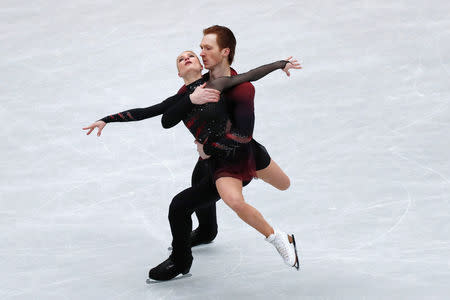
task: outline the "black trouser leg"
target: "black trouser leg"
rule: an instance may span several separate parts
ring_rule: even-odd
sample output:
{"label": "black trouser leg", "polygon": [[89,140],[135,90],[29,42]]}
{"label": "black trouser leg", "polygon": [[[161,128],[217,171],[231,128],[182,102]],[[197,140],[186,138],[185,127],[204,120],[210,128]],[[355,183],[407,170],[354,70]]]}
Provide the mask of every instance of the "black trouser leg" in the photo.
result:
{"label": "black trouser leg", "polygon": [[[217,199],[210,205],[198,208],[195,211],[199,224],[199,229],[203,236],[208,239],[214,239],[217,234],[217,228],[218,230],[217,222],[216,209],[216,205],[215,201],[218,201],[220,198],[217,193]],[[193,187],[198,184],[206,177],[212,177],[212,176],[208,160],[199,160],[196,165],[194,169],[192,174],[191,183]],[[213,184],[212,181],[211,179],[211,184]]]}
{"label": "black trouser leg", "polygon": [[202,235],[207,239],[212,240],[216,237],[218,230],[216,211],[216,204],[214,203],[208,206],[202,208],[198,208],[195,212],[199,222],[199,226],[198,227]]}
{"label": "black trouser leg", "polygon": [[175,196],[172,201],[169,208],[169,220],[173,238],[172,243],[172,257],[177,266],[183,267],[187,264],[190,264],[192,260],[192,256],[190,242],[190,234],[192,230],[192,221],[191,216],[194,211],[199,208],[210,206],[216,202],[219,198],[217,190],[210,177],[206,177],[194,186],[193,186],[184,190]]}

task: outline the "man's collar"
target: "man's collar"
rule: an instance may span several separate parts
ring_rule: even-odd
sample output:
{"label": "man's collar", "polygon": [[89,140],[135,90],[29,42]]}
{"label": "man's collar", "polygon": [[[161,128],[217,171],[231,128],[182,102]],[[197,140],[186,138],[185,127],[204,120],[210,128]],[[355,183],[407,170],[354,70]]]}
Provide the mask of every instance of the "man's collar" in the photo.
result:
{"label": "man's collar", "polygon": [[[210,72],[206,72],[208,73],[203,74],[203,78],[207,81],[209,80],[210,76]],[[230,75],[233,76],[237,75],[238,74],[234,69],[230,67]]]}

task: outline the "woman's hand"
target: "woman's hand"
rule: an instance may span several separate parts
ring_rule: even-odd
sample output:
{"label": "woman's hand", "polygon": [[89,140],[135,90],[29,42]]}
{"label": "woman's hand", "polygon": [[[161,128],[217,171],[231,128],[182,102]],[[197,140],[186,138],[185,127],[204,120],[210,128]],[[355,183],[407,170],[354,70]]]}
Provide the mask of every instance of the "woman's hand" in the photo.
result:
{"label": "woman's hand", "polygon": [[197,146],[197,150],[199,154],[202,159],[208,159],[212,156],[209,155],[206,155],[204,152],[203,148],[203,144],[202,144],[196,140],[194,142]]}
{"label": "woman's hand", "polygon": [[83,130],[90,130],[87,133],[87,135],[89,135],[97,126],[98,130],[97,136],[100,136],[103,129],[106,125],[107,124],[103,121],[98,121],[94,123],[87,127],[83,128]]}
{"label": "woman's hand", "polygon": [[291,76],[290,75],[289,69],[300,69],[302,68],[299,62],[291,56],[284,60],[289,61],[283,70],[287,75],[287,76]]}
{"label": "woman's hand", "polygon": [[218,90],[214,89],[205,88],[206,83],[204,83],[196,88],[192,94],[190,95],[190,99],[192,103],[197,105],[204,104],[210,102],[217,102],[219,101],[220,93]]}

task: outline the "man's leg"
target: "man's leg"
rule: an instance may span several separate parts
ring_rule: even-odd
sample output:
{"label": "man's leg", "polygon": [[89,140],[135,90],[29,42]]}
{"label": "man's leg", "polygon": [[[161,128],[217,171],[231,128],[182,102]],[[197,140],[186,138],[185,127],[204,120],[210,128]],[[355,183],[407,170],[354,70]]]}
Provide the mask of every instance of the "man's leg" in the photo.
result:
{"label": "man's leg", "polygon": [[169,220],[173,238],[172,245],[172,253],[168,259],[156,267],[150,270],[149,277],[156,280],[169,280],[181,273],[186,274],[189,270],[192,263],[192,256],[190,240],[190,236],[192,228],[192,222],[191,215],[197,208],[210,205],[218,199],[218,193],[210,177],[206,177],[196,185],[186,189],[175,196],[172,201],[169,208]]}
{"label": "man's leg", "polygon": [[[216,207],[216,203],[220,198],[217,193],[217,199],[210,205],[204,206],[196,209],[195,213],[198,219],[199,225],[197,229],[192,232],[191,237],[192,247],[202,244],[211,242],[216,237],[218,228],[217,223]],[[211,173],[209,163],[212,163],[208,160],[199,160],[196,165],[194,169],[192,174],[191,183],[193,187],[201,182],[202,179],[208,176],[212,176]]]}

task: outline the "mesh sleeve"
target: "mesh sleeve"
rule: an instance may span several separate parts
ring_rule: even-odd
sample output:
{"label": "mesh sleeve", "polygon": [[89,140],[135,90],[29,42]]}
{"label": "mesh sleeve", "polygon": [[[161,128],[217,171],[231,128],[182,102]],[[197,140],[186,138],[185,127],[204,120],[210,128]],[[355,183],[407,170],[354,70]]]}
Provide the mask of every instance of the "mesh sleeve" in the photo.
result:
{"label": "mesh sleeve", "polygon": [[280,60],[282,61],[277,61],[272,63],[261,66],[244,73],[233,76],[227,76],[218,78],[208,83],[206,87],[216,89],[222,92],[223,91],[241,83],[246,82],[252,81],[256,81],[260,79],[270,73],[278,69],[284,69],[288,61]]}

